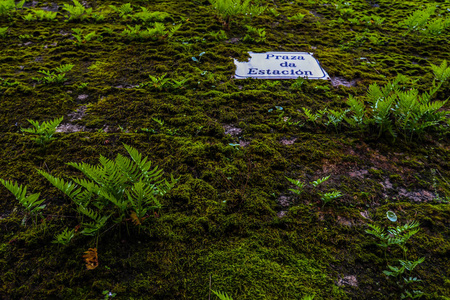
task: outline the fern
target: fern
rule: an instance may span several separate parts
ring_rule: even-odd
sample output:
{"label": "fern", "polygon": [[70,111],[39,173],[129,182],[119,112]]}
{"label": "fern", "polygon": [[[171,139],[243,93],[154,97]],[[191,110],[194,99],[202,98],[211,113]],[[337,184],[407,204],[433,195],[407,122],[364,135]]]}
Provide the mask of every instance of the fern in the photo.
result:
{"label": "fern", "polygon": [[347,113],[351,110],[348,109],[339,111],[334,111],[336,110],[329,109],[327,114],[328,120],[325,124],[326,126],[333,125],[333,127],[334,125],[336,132],[341,123],[345,118]]}
{"label": "fern", "polygon": [[431,68],[434,74],[436,80],[443,82],[447,81],[450,77],[450,68],[447,64],[447,62],[445,59],[441,64],[440,66],[435,65],[431,64]]}
{"label": "fern", "polygon": [[63,117],[49,121],[45,121],[40,124],[36,121],[32,120],[28,120],[35,128],[21,128],[22,132],[33,134],[32,140],[41,145],[45,145],[50,141],[55,139],[53,136],[56,131],[56,129],[62,121]]}
{"label": "fern", "polygon": [[226,292],[223,292],[211,290],[220,300],[233,300],[233,298],[225,293]]}
{"label": "fern", "polygon": [[22,8],[25,2],[25,0],[23,0],[16,4],[14,0],[0,0],[0,16],[2,16],[9,15],[11,12],[16,10]]}
{"label": "fern", "polygon": [[163,171],[156,166],[154,167],[147,157],[143,157],[136,149],[127,145],[123,145],[132,159],[119,154],[114,161],[100,155],[98,166],[85,163],[78,163],[72,162],[67,164],[84,173],[85,178],[73,178],[71,182],[55,177],[43,171],[38,172],[75,202],[78,212],[92,220],[92,222],[83,223],[84,229],[82,233],[86,235],[95,235],[107,224],[111,216],[111,210],[115,211],[114,216],[117,223],[122,222],[126,216],[135,214],[139,224],[143,222],[149,212],[162,207],[159,198],[173,188],[177,181],[172,177],[168,180],[162,178]]}
{"label": "fern", "polygon": [[145,216],[149,210],[153,210],[161,207],[160,203],[157,199],[154,194],[154,187],[151,185],[147,185],[140,181],[133,185],[130,191],[127,191],[127,194],[130,205],[136,215],[136,216],[140,223],[142,223]]}
{"label": "fern", "polygon": [[36,171],[43,176],[55,186],[72,199],[76,199],[74,198],[80,193],[80,189],[76,189],[77,186],[73,183],[72,182],[64,181],[64,179],[57,178],[44,171],[40,170]]}
{"label": "fern", "polygon": [[119,7],[114,6],[116,5],[109,5],[109,7],[119,14],[120,17],[124,19],[126,19],[133,11],[133,7],[132,9],[131,3],[127,3],[122,5]]}
{"label": "fern", "polygon": [[407,32],[403,35],[405,35],[412,31],[418,31],[424,28],[425,24],[429,21],[428,20],[434,12],[436,7],[430,6],[427,9],[423,10],[418,10],[409,16],[402,22],[400,22],[400,25],[407,27]]}
{"label": "fern", "polygon": [[9,27],[0,27],[0,37],[6,37],[7,31]]}
{"label": "fern", "polygon": [[298,188],[294,189],[290,189],[288,190],[298,195],[300,195],[303,191],[305,183],[298,181],[300,180],[295,180],[287,177],[285,178],[291,183],[293,184]]}
{"label": "fern", "polygon": [[308,121],[315,123],[321,116],[322,115],[318,114],[319,113],[313,114],[308,108],[302,107],[303,110],[306,116]]}
{"label": "fern", "polygon": [[131,40],[141,40],[163,38],[172,36],[181,26],[180,24],[173,26],[170,30],[166,30],[166,28],[164,24],[156,22],[153,28],[148,28],[145,30],[141,30],[141,25],[135,25],[135,27],[128,25],[121,34]]}
{"label": "fern", "polygon": [[287,17],[288,20],[293,21],[299,21],[299,22],[303,20],[306,15],[301,13],[296,13],[298,14],[293,15],[295,16]]}
{"label": "fern", "polygon": [[106,216],[107,215],[101,215],[93,210],[91,209],[80,206],[78,206],[77,211],[93,220],[93,222],[83,223],[82,224],[84,228],[82,232],[81,231],[82,234],[92,236],[97,234],[106,224],[106,223],[110,217],[110,215]]}
{"label": "fern", "polygon": [[50,21],[55,19],[57,15],[57,12],[54,12],[42,10],[35,10],[36,17],[39,18],[40,21],[48,20]]}
{"label": "fern", "polygon": [[330,179],[330,177],[331,175],[324,177],[310,183],[313,185],[314,189],[315,188],[319,185],[325,182]]}
{"label": "fern", "polygon": [[85,8],[79,1],[75,0],[73,0],[74,5],[67,4],[63,4],[63,10],[67,11],[69,13],[68,17],[68,21],[75,20],[83,20],[91,16],[92,12],[92,8]]}
{"label": "fern", "polygon": [[419,222],[413,221],[402,226],[400,225],[396,227],[389,227],[386,233],[381,227],[374,224],[367,224],[372,229],[365,232],[373,235],[378,238],[381,242],[379,246],[386,248],[392,245],[397,245],[403,250],[405,257],[406,255],[407,249],[405,245],[408,240],[419,231]]}
{"label": "fern", "polygon": [[250,4],[250,0],[209,0],[212,5],[217,12],[217,14],[226,30],[230,30],[231,19],[239,15],[246,15],[253,16],[251,15],[261,14],[265,9],[265,7],[259,8]]}
{"label": "fern", "polygon": [[157,11],[151,12],[145,7],[141,7],[142,11],[137,13],[133,15],[133,19],[138,20],[142,22],[147,24],[153,22],[161,22],[168,18],[169,14],[165,12],[161,12]]}
{"label": "fern", "polygon": [[334,192],[329,192],[322,194],[321,195],[321,200],[323,201],[323,205],[327,204],[329,202],[338,198],[342,197],[342,193],[338,191],[332,191]]}
{"label": "fern", "polygon": [[347,98],[347,103],[350,107],[349,112],[353,114],[350,118],[346,117],[344,119],[352,126],[356,126],[363,127],[365,123],[366,108],[363,101],[354,97],[350,95],[348,99]]}
{"label": "fern", "polygon": [[75,229],[69,230],[67,227],[64,231],[57,235],[55,235],[55,239],[51,242],[54,243],[60,244],[64,245],[67,245],[75,235]]}
{"label": "fern", "polygon": [[[19,202],[25,208],[28,213],[37,217],[37,213],[47,206],[42,204],[45,200],[39,200],[40,193],[31,194],[27,196],[27,186],[22,186],[15,182],[0,179],[0,181],[16,198]],[[26,218],[23,219],[22,223],[25,223]],[[36,217],[35,222],[36,224]]]}

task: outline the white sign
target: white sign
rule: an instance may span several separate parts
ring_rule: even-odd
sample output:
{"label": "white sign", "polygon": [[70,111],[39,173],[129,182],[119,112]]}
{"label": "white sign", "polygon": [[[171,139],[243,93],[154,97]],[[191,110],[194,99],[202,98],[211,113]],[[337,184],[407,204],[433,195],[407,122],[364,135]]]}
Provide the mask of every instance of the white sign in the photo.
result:
{"label": "white sign", "polygon": [[321,67],[319,63],[312,55],[312,53],[302,52],[275,52],[257,53],[249,52],[251,57],[249,62],[240,62],[235,59],[234,61],[236,66],[235,78],[240,79],[250,78],[267,79],[295,79],[299,77],[310,79],[329,79],[329,77],[325,70]]}

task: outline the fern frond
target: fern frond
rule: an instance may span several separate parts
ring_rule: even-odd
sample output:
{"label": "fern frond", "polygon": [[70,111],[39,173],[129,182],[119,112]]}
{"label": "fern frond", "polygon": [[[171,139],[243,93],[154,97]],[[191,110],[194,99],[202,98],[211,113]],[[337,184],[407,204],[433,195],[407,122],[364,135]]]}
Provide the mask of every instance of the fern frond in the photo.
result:
{"label": "fern frond", "polygon": [[310,183],[315,187],[316,187],[321,184],[327,181],[327,179],[328,181],[331,175],[327,175],[329,176],[324,177]]}
{"label": "fern frond", "polygon": [[354,123],[359,125],[363,124],[364,120],[364,117],[366,113],[366,109],[363,101],[354,97],[350,94],[348,100],[347,98],[347,103],[350,107],[350,111],[353,115],[352,114],[352,119]]}
{"label": "fern frond", "polygon": [[298,195],[300,195],[303,191],[305,183],[301,182],[301,181],[286,177],[285,177],[288,181],[297,187],[297,189],[290,189],[288,190]]}
{"label": "fern frond", "polygon": [[31,194],[26,197],[27,191],[27,186],[20,185],[16,182],[8,181],[0,179],[0,181],[16,198],[24,207],[27,211],[31,213],[35,213],[43,208],[47,205],[41,205],[45,200],[39,200],[40,193]]}
{"label": "fern frond", "polygon": [[445,60],[443,61],[442,62],[440,66],[439,66],[431,64],[431,68],[435,76],[435,79],[439,81],[443,82],[447,81],[450,77],[450,67],[447,66],[447,61]]}
{"label": "fern frond", "polygon": [[233,300],[233,298],[225,293],[226,292],[223,292],[211,290],[220,300]]}
{"label": "fern frond", "polygon": [[142,158],[142,154],[141,154],[134,148],[130,146],[124,144],[124,146],[134,162],[136,163],[138,167],[142,174],[140,178],[139,179],[144,181],[147,182],[155,181],[159,180],[162,176],[162,170],[158,170],[158,166],[157,166],[151,170],[150,170],[152,165],[151,161],[147,161],[147,157]]}
{"label": "fern frond", "polygon": [[90,218],[95,222],[83,223],[84,229],[81,233],[85,235],[95,235],[106,223],[110,216],[100,216],[98,213],[91,209],[80,206],[78,206],[77,211]]}
{"label": "fern frond", "polygon": [[81,189],[76,189],[77,185],[73,183],[68,181],[64,181],[64,179],[55,177],[46,172],[41,170],[37,170],[37,172],[46,178],[53,185],[64,193],[73,200],[81,191]]}
{"label": "fern frond", "polygon": [[374,84],[370,84],[367,93],[368,102],[375,103],[383,97],[383,94],[379,85],[375,83]]}
{"label": "fern frond", "polygon": [[150,209],[156,209],[161,207],[160,202],[155,198],[154,193],[154,185],[147,185],[141,181],[136,183],[132,186],[131,191],[126,191],[128,198],[129,202],[134,210],[138,219],[142,221],[142,219],[145,215]]}

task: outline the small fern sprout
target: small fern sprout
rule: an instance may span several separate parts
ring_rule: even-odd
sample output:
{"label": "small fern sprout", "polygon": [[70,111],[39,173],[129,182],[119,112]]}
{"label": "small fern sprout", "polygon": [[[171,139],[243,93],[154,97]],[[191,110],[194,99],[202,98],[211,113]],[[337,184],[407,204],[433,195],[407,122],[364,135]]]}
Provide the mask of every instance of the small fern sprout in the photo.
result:
{"label": "small fern sprout", "polygon": [[329,192],[322,194],[321,195],[321,199],[323,202],[323,206],[328,203],[338,198],[342,197],[342,193],[339,191],[332,191],[334,192]]}
{"label": "small fern sprout", "polygon": [[35,128],[21,128],[22,132],[33,134],[32,140],[33,140],[40,145],[44,145],[51,141],[55,139],[53,136],[55,133],[57,128],[62,121],[63,117],[49,121],[45,121],[40,124],[36,121],[32,120],[28,120]]}
{"label": "small fern sprout", "polygon": [[319,185],[327,181],[328,179],[329,181],[330,175],[329,175],[325,177],[324,177],[310,183],[313,185],[314,189],[315,188]]}
{"label": "small fern sprout", "polygon": [[72,238],[74,237],[75,233],[75,229],[69,230],[67,227],[64,231],[59,234],[55,235],[55,239],[51,242],[54,243],[65,245],[69,244]]}
{"label": "small fern sprout", "polygon": [[305,183],[299,181],[291,178],[286,177],[287,180],[291,183],[296,186],[296,189],[289,189],[289,190],[297,195],[301,195],[304,189],[304,187]]}

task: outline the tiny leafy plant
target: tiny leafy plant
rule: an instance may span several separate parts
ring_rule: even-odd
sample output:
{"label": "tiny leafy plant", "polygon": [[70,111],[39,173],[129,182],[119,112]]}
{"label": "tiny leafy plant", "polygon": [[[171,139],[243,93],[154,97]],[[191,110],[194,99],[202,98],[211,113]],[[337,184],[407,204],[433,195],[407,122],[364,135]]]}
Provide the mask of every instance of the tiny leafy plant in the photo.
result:
{"label": "tiny leafy plant", "polygon": [[40,9],[36,10],[34,12],[37,18],[41,21],[51,21],[56,19],[57,13],[58,12],[47,11]]}
{"label": "tiny leafy plant", "polygon": [[226,293],[225,292],[210,290],[221,300],[233,300],[233,298]]}
{"label": "tiny leafy plant", "polygon": [[[44,209],[46,205],[42,204],[45,200],[39,200],[40,193],[36,193],[27,195],[27,186],[22,186],[15,182],[0,179],[0,183],[2,183],[16,198],[19,202],[25,209],[29,215],[35,216],[35,223],[37,223],[37,215],[40,210]],[[25,224],[27,217],[26,215],[22,221],[22,224]]]}
{"label": "tiny leafy plant", "polygon": [[114,293],[113,293],[108,290],[104,290],[102,293],[104,296],[104,300],[109,300],[107,299],[113,298],[118,294]]}
{"label": "tiny leafy plant", "polygon": [[223,30],[222,30],[215,32],[211,32],[210,34],[216,41],[220,41],[228,39],[227,38],[226,32]]}
{"label": "tiny leafy plant", "polygon": [[306,15],[301,13],[297,13],[296,15],[289,17],[287,17],[288,20],[293,21],[302,21]]}
{"label": "tiny leafy plant", "polygon": [[143,23],[148,24],[154,22],[161,22],[170,17],[169,13],[157,11],[150,12],[146,7],[141,7],[141,12],[136,13],[133,15],[133,19],[136,20],[140,21]]}
{"label": "tiny leafy plant", "polygon": [[329,180],[330,178],[330,174],[329,176],[323,177],[311,182],[311,186],[312,184],[314,188],[315,188],[321,184]]}
{"label": "tiny leafy plant", "polygon": [[156,21],[153,28],[148,28],[144,30],[141,30],[141,25],[135,25],[134,27],[129,25],[122,31],[121,35],[126,37],[131,40],[136,40],[159,39],[164,39],[172,36],[181,26],[181,24],[174,25],[170,29],[166,29],[165,25]]}
{"label": "tiny leafy plant", "polygon": [[85,82],[82,83],[81,82],[79,86],[78,84],[78,89],[86,89],[88,87],[89,83]]}
{"label": "tiny leafy plant", "polygon": [[[375,224],[367,224],[370,228],[365,232],[378,238],[380,242],[376,245],[383,247],[385,259],[387,262],[386,252],[389,247],[397,245],[402,249],[404,258],[398,260],[400,266],[393,266],[388,264],[388,270],[384,270],[383,273],[387,276],[397,278],[403,275],[407,271],[411,274],[414,269],[426,259],[423,257],[413,261],[407,260],[406,254],[408,250],[406,246],[406,242],[420,230],[418,222],[414,221],[394,227],[390,226],[386,232],[382,227]],[[416,288],[409,292],[408,289],[413,285],[421,281],[421,280],[411,276],[402,278],[404,279],[397,282],[398,286],[402,289],[401,299],[410,298],[420,298],[424,293]],[[387,218],[393,222],[397,220],[395,213],[391,211],[387,211]]]}
{"label": "tiny leafy plant", "polygon": [[86,8],[77,0],[73,0],[73,5],[67,4],[63,4],[63,8],[62,9],[66,11],[68,13],[67,18],[68,16],[68,21],[79,20],[84,20],[90,17],[92,14],[93,9],[91,8]]}
{"label": "tiny leafy plant", "polygon": [[12,12],[23,7],[25,0],[23,0],[19,2],[16,4],[14,0],[0,0],[0,16],[6,16],[10,14]]}
{"label": "tiny leafy plant", "polygon": [[83,34],[83,30],[78,28],[72,28],[73,34],[72,34],[75,39],[73,42],[75,45],[80,46],[90,41],[97,36],[96,32],[94,31],[87,34]]}
{"label": "tiny leafy plant", "polygon": [[[310,182],[310,184],[313,188],[313,189],[319,196],[323,203],[323,206],[328,203],[334,200],[343,196],[342,192],[336,191],[329,192],[323,193],[321,192],[316,190],[317,187],[325,182],[330,179],[330,175],[325,177],[317,179],[317,180]],[[297,188],[291,189],[288,190],[299,196],[302,194],[305,188],[305,183],[291,178],[286,177],[286,179],[292,184]]]}
{"label": "tiny leafy plant", "polygon": [[246,26],[247,30],[247,34],[244,36],[243,41],[248,42],[253,42],[258,43],[265,42],[266,40],[266,33],[264,28],[257,28],[247,25]]}
{"label": "tiny leafy plant", "polygon": [[184,89],[186,84],[189,80],[189,78],[184,78],[180,80],[178,80],[172,79],[172,88],[177,89]]}
{"label": "tiny leafy plant", "polygon": [[315,113],[311,112],[311,110],[307,108],[303,107],[302,108],[303,110],[308,122],[311,122],[315,124],[327,113],[327,109],[319,110]]}
{"label": "tiny leafy plant", "polygon": [[297,77],[293,84],[291,84],[290,88],[294,90],[301,90],[302,85],[305,83],[306,79],[302,77]]}
{"label": "tiny leafy plant", "polygon": [[119,14],[120,18],[125,19],[126,19],[129,17],[131,17],[131,13],[133,12],[133,8],[131,5],[131,3],[125,3],[118,7],[114,5],[109,5],[109,7]]}
{"label": "tiny leafy plant", "polygon": [[74,66],[73,64],[64,64],[66,65],[61,65],[53,70],[55,71],[47,70],[43,70],[37,71],[40,73],[46,76],[39,78],[32,78],[39,82],[50,83],[62,83],[66,81],[66,73],[70,71]]}
{"label": "tiny leafy plant", "polygon": [[149,86],[154,88],[160,91],[169,86],[170,84],[170,78],[166,78],[166,75],[168,74],[164,74],[161,76],[155,76],[149,75],[150,81],[145,82],[140,84],[139,87],[144,87]]}
{"label": "tiny leafy plant", "polygon": [[100,155],[99,165],[93,165],[86,163],[67,163],[71,166],[82,172],[86,178],[74,178],[70,181],[55,177],[48,173],[41,170],[37,171],[70,198],[77,206],[77,211],[84,216],[82,223],[83,229],[81,233],[89,236],[98,235],[100,230],[109,223],[119,224],[128,217],[135,225],[140,225],[148,218],[150,213],[161,208],[160,198],[175,186],[177,180],[171,176],[170,180],[162,179],[163,171],[157,167],[153,167],[147,157],[143,157],[136,149],[128,145],[123,145],[131,158],[118,154],[114,161]]}
{"label": "tiny leafy plant", "polygon": [[26,21],[30,22],[31,21],[35,21],[37,20],[37,16],[35,14],[29,13],[28,14],[23,16],[22,18]]}
{"label": "tiny leafy plant", "polygon": [[301,195],[302,194],[304,189],[305,183],[298,180],[293,179],[286,177],[287,180],[291,183],[297,187],[294,189],[289,189],[289,190],[297,195]]}
{"label": "tiny leafy plant", "polygon": [[197,57],[191,57],[194,62],[198,63],[202,62],[201,61],[202,56],[207,52],[202,52],[198,55],[198,59]]}
{"label": "tiny leafy plant", "polygon": [[10,87],[15,86],[20,84],[19,82],[15,80],[13,81],[7,80],[9,79],[4,79],[0,77],[0,87]]}
{"label": "tiny leafy plant", "polygon": [[36,121],[28,119],[28,121],[35,128],[21,128],[21,132],[29,133],[33,135],[32,140],[34,140],[37,144],[45,146],[50,141],[56,139],[52,136],[55,134],[57,128],[62,121],[63,117],[49,121],[45,121],[40,124]]}
{"label": "tiny leafy plant", "polygon": [[65,245],[69,244],[72,239],[75,235],[75,229],[69,230],[67,227],[64,231],[57,235],[55,235],[55,239],[51,242],[53,243],[62,244],[60,245]]}
{"label": "tiny leafy plant", "polygon": [[0,37],[2,38],[6,37],[7,31],[8,31],[8,27],[0,27]]}
{"label": "tiny leafy plant", "polygon": [[324,205],[342,196],[342,193],[338,191],[334,191],[332,192],[328,192],[320,195],[322,202],[323,200],[323,205]]}
{"label": "tiny leafy plant", "polygon": [[261,14],[265,9],[265,7],[259,7],[251,5],[250,0],[209,0],[215,10],[216,10],[218,18],[219,18],[225,30],[229,30],[232,19],[239,15],[247,15],[249,16]]}

